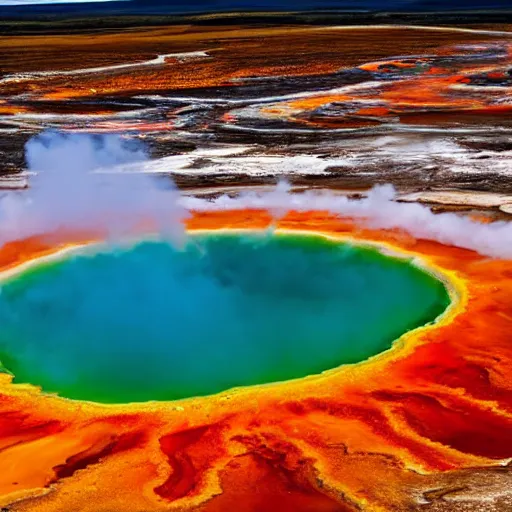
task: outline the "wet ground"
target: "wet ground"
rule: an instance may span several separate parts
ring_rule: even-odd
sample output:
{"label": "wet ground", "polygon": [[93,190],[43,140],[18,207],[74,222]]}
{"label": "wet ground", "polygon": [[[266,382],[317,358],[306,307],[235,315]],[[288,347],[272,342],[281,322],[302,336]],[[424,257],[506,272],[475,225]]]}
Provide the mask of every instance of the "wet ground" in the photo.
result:
{"label": "wet ground", "polygon": [[282,177],[298,187],[319,187],[361,193],[376,184],[393,183],[405,200],[419,200],[443,209],[471,210],[491,208],[494,216],[506,216],[512,199],[512,181],[510,175],[512,152],[512,26],[504,25],[438,27],[434,26],[345,26],[248,24],[183,25],[160,27],[111,29],[39,35],[0,36],[0,162],[4,187],[21,187],[27,185],[23,148],[29,137],[44,129],[99,133],[117,132],[146,143],[153,159],[142,170],[173,178],[181,188],[193,191],[204,188],[214,194],[228,187],[273,185]]}

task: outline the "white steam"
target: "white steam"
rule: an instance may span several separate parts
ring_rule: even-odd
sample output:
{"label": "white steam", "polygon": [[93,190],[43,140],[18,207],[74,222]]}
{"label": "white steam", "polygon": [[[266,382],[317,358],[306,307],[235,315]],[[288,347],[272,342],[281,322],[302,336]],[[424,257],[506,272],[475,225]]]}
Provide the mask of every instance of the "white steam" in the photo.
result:
{"label": "white steam", "polygon": [[[31,235],[51,232],[60,228],[85,229],[105,228],[112,237],[122,237],[130,234],[143,222],[148,221],[164,235],[180,240],[184,233],[183,221],[189,210],[266,209],[278,218],[290,210],[302,211],[319,210],[356,218],[366,225],[376,228],[401,228],[414,236],[477,251],[484,255],[501,258],[512,258],[512,223],[503,221],[484,224],[453,213],[435,214],[423,205],[395,202],[395,190],[389,185],[375,187],[364,200],[352,200],[334,193],[313,191],[292,194],[287,183],[280,183],[273,191],[264,193],[244,192],[235,197],[225,196],[212,200],[181,196],[170,180],[158,182],[149,174],[133,172],[139,165],[142,171],[148,158],[142,146],[117,135],[60,134],[53,132],[47,132],[32,139],[26,146],[27,164],[36,173],[27,191],[7,194],[0,200],[0,242]],[[101,169],[116,167],[120,172],[102,174]],[[123,173],[123,168],[131,170]]]}
{"label": "white steam", "polygon": [[302,211],[320,210],[343,216],[356,218],[369,227],[386,229],[397,228],[405,230],[417,238],[434,240],[442,243],[472,250],[488,256],[507,259],[512,257],[512,222],[499,221],[486,224],[452,213],[434,214],[428,207],[418,204],[403,203],[395,202],[395,189],[390,185],[378,186],[371,190],[368,197],[360,200],[352,199],[334,193],[313,191],[295,194],[291,194],[287,183],[281,183],[274,191],[265,193],[246,192],[236,197],[222,196],[210,202],[196,198],[187,198],[186,205],[189,209],[212,210],[237,209],[267,209],[280,215],[289,210]]}
{"label": "white steam", "polygon": [[180,236],[184,232],[182,220],[186,212],[179,204],[179,193],[170,180],[163,188],[155,178],[142,174],[107,174],[99,172],[103,168],[126,164],[142,163],[148,159],[144,149],[141,145],[116,135],[104,135],[98,136],[46,132],[30,140],[26,146],[26,158],[29,170],[35,173],[27,192],[9,193],[1,203],[2,228],[0,238],[4,240],[33,234],[44,233],[60,228],[89,229],[103,228],[113,237],[121,237],[131,232],[144,221],[154,223],[161,232],[173,237]]}

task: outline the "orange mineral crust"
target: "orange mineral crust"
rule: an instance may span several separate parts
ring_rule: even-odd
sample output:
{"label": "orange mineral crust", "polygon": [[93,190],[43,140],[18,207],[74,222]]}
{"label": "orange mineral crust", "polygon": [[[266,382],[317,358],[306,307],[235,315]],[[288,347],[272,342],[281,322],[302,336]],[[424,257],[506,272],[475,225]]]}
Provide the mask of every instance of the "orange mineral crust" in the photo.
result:
{"label": "orange mineral crust", "polygon": [[[60,109],[70,100],[161,94],[187,96],[185,91],[196,88],[223,88],[227,86],[240,86],[254,78],[273,77],[280,80],[292,77],[310,76],[313,84],[321,84],[331,76],[330,88],[343,86],[343,81],[333,79],[338,71],[357,67],[364,71],[382,71],[383,76],[402,70],[414,102],[405,106],[396,100],[396,86],[391,85],[382,99],[402,113],[424,103],[440,108],[448,102],[443,97],[452,85],[464,80],[464,74],[482,67],[476,64],[462,66],[460,77],[454,70],[432,67],[427,57],[407,59],[405,56],[445,52],[450,56],[459,55],[458,44],[498,44],[501,37],[485,32],[467,33],[456,27],[443,29],[377,26],[340,27],[310,26],[281,26],[257,27],[249,25],[209,26],[184,25],[176,26],[110,31],[88,34],[0,36],[0,56],[3,71],[9,76],[0,82],[0,93],[10,101],[3,109],[7,113],[23,113],[25,108],[40,112],[46,109]],[[331,98],[320,92],[313,101],[322,105],[338,100],[336,94]],[[505,81],[508,57],[499,55],[493,63],[499,65]],[[380,90],[368,89],[366,98],[380,102]],[[473,97],[461,99],[457,106],[473,109]],[[27,107],[19,104],[23,93],[36,102]],[[298,102],[308,115],[314,104]],[[390,61],[399,49],[402,59]],[[418,92],[427,94],[424,102],[416,96]],[[321,126],[329,120],[313,118]],[[369,114],[352,112],[352,116]],[[360,98],[356,92],[350,98]],[[478,100],[477,107],[486,101]],[[422,79],[412,81],[419,74]],[[90,105],[86,113],[92,113]]]}
{"label": "orange mineral crust", "polygon": [[[402,232],[369,230],[349,219],[340,219],[323,212],[291,213],[276,223],[265,211],[227,211],[215,213],[197,213],[188,220],[188,229],[263,229],[270,226],[290,230],[310,231],[382,245],[387,251],[416,257],[447,284],[454,302],[436,324],[420,328],[400,338],[392,349],[363,363],[341,367],[319,375],[284,383],[236,389],[214,396],[175,401],[110,406],[69,400],[45,394],[31,385],[13,385],[7,375],[0,376],[0,506],[9,511],[60,512],[154,512],[158,511],[231,512],[309,512],[443,510],[512,510],[509,461],[512,456],[512,385],[508,376],[512,365],[512,261],[492,260],[470,251],[414,238]],[[0,268],[4,270],[91,238],[61,234],[45,240],[34,239],[6,244],[0,251]]]}

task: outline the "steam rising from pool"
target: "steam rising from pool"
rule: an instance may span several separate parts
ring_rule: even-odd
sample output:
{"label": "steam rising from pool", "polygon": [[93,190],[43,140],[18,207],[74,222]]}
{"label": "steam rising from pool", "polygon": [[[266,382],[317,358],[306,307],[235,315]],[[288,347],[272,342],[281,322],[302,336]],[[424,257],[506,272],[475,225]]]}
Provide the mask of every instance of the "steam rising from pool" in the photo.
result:
{"label": "steam rising from pool", "polygon": [[7,194],[0,200],[0,242],[36,234],[47,233],[62,227],[70,229],[104,229],[109,237],[118,240],[131,233],[143,222],[150,224],[154,230],[172,240],[182,242],[184,237],[183,221],[189,210],[217,210],[251,208],[268,209],[279,217],[290,210],[306,211],[321,210],[355,218],[375,228],[400,228],[419,238],[424,238],[477,251],[485,255],[501,258],[512,258],[512,223],[503,221],[484,224],[453,213],[435,214],[427,207],[417,204],[404,204],[395,201],[394,188],[389,185],[376,187],[365,200],[353,200],[327,192],[308,191],[300,194],[292,194],[286,183],[280,183],[275,191],[263,193],[241,193],[234,197],[222,196],[212,200],[181,196],[169,177],[157,178],[144,172],[148,158],[144,146],[139,142],[114,135],[67,134],[46,132],[31,139],[26,145],[26,157],[29,170],[35,173],[27,191]]}
{"label": "steam rising from pool", "polygon": [[0,212],[2,223],[1,237],[3,241],[30,235],[47,233],[60,228],[104,230],[111,239],[119,240],[132,233],[143,222],[150,224],[154,229],[176,241],[182,239],[184,234],[183,221],[187,214],[185,209],[179,205],[179,194],[171,180],[160,182],[145,174],[129,173],[118,174],[102,173],[101,169],[130,164],[142,165],[148,158],[144,147],[140,142],[127,140],[117,135],[89,135],[46,132],[29,140],[26,146],[26,159],[29,170],[35,174],[31,180],[29,191],[7,194],[2,200]]}

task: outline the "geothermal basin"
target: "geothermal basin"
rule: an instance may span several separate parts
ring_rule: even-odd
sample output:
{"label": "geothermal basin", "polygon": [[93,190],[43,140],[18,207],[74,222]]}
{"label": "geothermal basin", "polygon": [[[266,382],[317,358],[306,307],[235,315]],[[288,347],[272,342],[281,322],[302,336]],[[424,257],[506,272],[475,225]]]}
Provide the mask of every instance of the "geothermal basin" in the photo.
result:
{"label": "geothermal basin", "polygon": [[90,244],[36,259],[3,274],[0,298],[0,358],[4,371],[14,374],[14,382],[41,386],[43,390],[67,398],[107,403],[122,403],[179,399],[222,392],[235,387],[258,385],[306,377],[346,364],[363,361],[390,348],[402,334],[436,319],[449,305],[449,296],[443,283],[410,260],[383,254],[377,248],[333,239],[317,234],[285,232],[228,231],[193,232],[180,247],[158,239],[146,239],[127,245]]}

